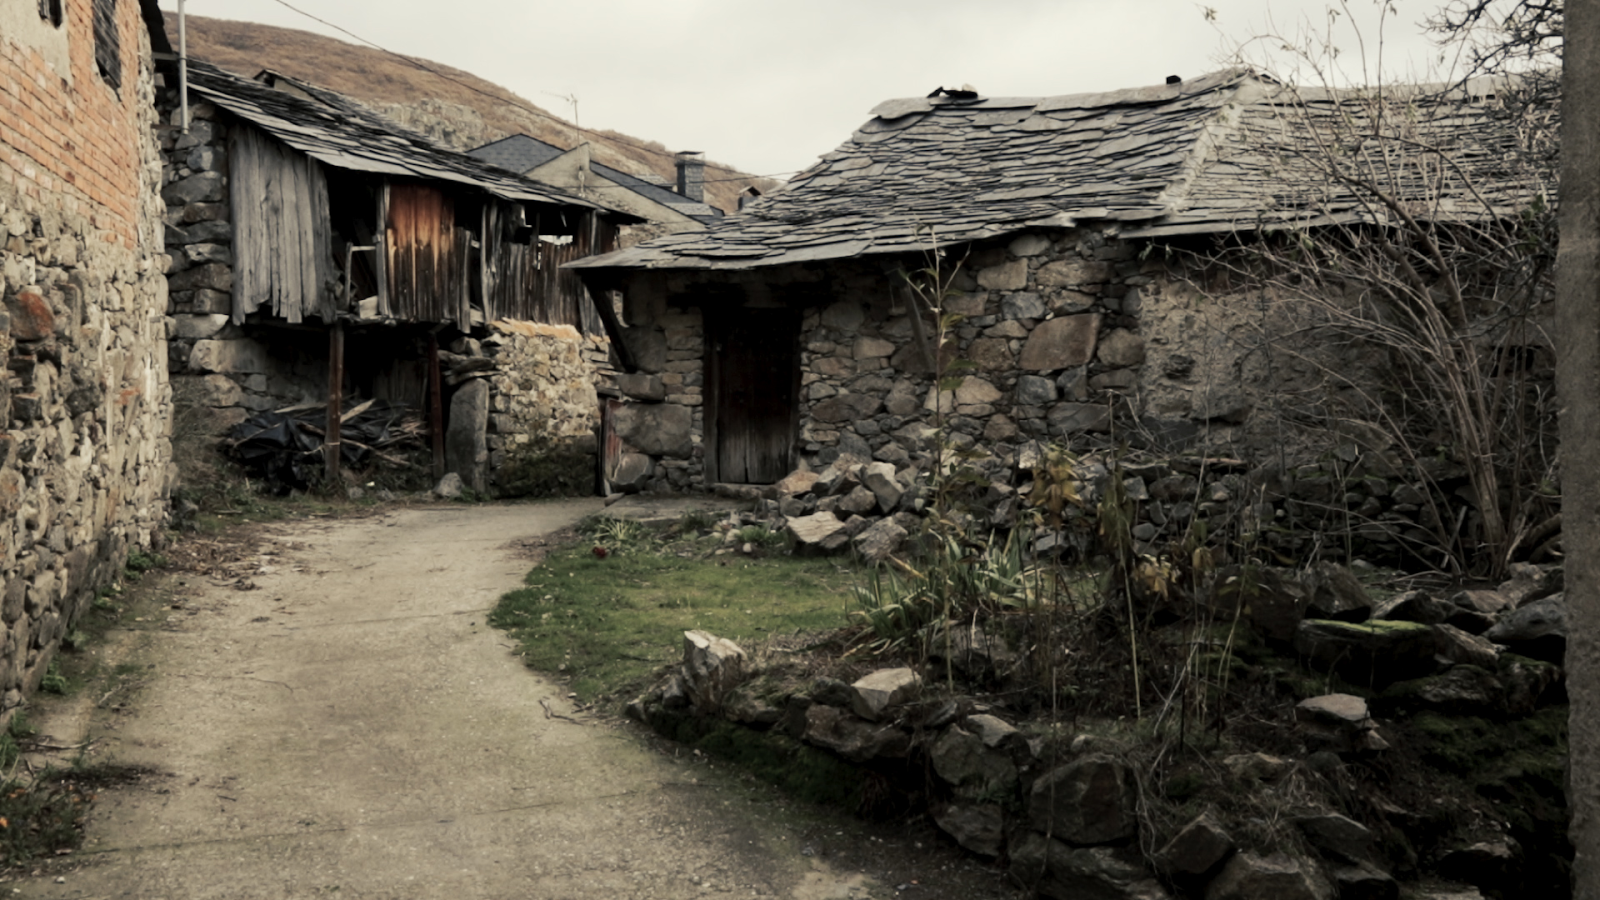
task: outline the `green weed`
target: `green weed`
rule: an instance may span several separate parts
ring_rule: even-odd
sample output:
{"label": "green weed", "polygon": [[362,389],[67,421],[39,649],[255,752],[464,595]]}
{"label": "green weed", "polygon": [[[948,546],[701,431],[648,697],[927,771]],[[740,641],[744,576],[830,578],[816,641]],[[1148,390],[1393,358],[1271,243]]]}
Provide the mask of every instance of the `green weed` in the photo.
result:
{"label": "green weed", "polygon": [[652,536],[650,529],[642,523],[632,520],[601,515],[588,518],[579,527],[579,532],[609,550],[637,550],[649,543]]}
{"label": "green weed", "polygon": [[738,530],[737,537],[739,542],[751,544],[760,549],[770,551],[786,549],[789,541],[788,536],[782,531],[775,531],[761,525],[749,525]]}
{"label": "green weed", "polygon": [[95,766],[75,766],[70,769],[48,769],[29,781],[11,778],[0,784],[0,853],[6,866],[15,866],[34,859],[46,858],[73,851],[82,845],[85,819],[98,790],[108,785],[136,780],[143,773],[130,767],[99,765]]}
{"label": "green weed", "polygon": [[140,575],[146,572],[167,566],[167,559],[159,553],[147,553],[137,549],[130,552],[125,567],[127,572],[132,576]]}
{"label": "green weed", "polygon": [[1024,548],[1031,546],[1032,536],[1026,529],[1016,528],[1002,539],[992,534],[986,542],[957,537],[948,531],[930,534],[931,550],[914,565],[894,560],[895,569],[876,569],[856,591],[857,609],[852,614],[867,627],[858,644],[875,653],[897,652],[911,647],[913,638],[929,634],[928,625],[980,612],[986,615],[1008,610],[1036,608],[1056,583],[1027,561]]}
{"label": "green weed", "polygon": [[43,692],[58,695],[67,694],[69,687],[68,679],[61,673],[58,660],[52,659],[45,674],[41,677],[40,688]]}

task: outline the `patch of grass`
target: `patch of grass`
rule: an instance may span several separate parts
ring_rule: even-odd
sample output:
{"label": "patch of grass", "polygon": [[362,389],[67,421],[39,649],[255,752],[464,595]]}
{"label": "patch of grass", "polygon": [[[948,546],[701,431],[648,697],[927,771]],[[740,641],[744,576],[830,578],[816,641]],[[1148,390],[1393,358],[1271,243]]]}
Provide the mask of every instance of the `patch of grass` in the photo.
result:
{"label": "patch of grass", "polygon": [[0,853],[6,866],[15,866],[32,860],[51,857],[76,850],[83,843],[85,819],[98,790],[108,785],[135,780],[143,773],[136,769],[111,764],[63,769],[48,769],[30,781],[14,778],[0,784]]}
{"label": "patch of grass", "polygon": [[684,558],[652,550],[623,551],[599,559],[586,544],[553,553],[525,579],[527,587],[504,595],[489,619],[490,623],[507,631],[519,642],[526,664],[538,670],[570,677],[571,689],[587,701],[604,695],[615,696],[681,656],[682,631],[698,628],[737,642],[752,642],[775,632],[831,629],[842,625],[844,604],[856,572],[827,559],[763,558]]}

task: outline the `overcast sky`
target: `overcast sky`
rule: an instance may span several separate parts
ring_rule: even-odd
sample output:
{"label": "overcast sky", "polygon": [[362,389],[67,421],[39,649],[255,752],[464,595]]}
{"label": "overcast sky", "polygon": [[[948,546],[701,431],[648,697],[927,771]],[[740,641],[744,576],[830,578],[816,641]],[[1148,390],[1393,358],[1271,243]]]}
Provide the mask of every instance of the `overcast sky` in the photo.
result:
{"label": "overcast sky", "polygon": [[[693,149],[752,173],[784,176],[841,144],[882,99],[924,95],[935,87],[970,84],[987,96],[1035,96],[1098,91],[1161,83],[1170,74],[1191,78],[1223,66],[1239,43],[1266,32],[1304,37],[1308,28],[1327,31],[1324,0],[961,0],[613,0],[601,3],[548,0],[286,0],[389,50],[443,62],[505,86],[553,113],[572,118],[568,94],[577,96],[579,123],[661,141],[673,150]],[[1438,4],[1432,0],[1393,0],[1382,34],[1384,67],[1401,76],[1438,71],[1440,53],[1419,26]],[[185,0],[190,14],[265,23],[349,38],[276,0]],[[1366,41],[1368,71],[1375,71],[1380,2],[1349,0],[1349,13],[1333,33],[1347,77],[1360,79],[1361,54],[1348,18],[1355,18]],[[1253,45],[1255,58],[1270,50],[1282,58],[1273,41]]]}

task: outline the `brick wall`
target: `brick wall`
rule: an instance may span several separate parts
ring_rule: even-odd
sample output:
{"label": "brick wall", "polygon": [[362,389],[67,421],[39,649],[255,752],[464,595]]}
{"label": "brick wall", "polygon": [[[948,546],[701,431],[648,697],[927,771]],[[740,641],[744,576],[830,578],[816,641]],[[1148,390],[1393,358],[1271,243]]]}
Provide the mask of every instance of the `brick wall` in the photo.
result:
{"label": "brick wall", "polygon": [[117,0],[114,11],[121,47],[121,88],[113,90],[96,68],[92,0],[67,0],[60,31],[37,18],[37,0],[0,0],[0,353],[7,365],[0,375],[0,723],[22,704],[99,590],[119,578],[130,551],[152,548],[165,521],[170,475],[171,398],[166,369],[167,258],[162,243],[161,163],[156,140],[155,82],[148,37],[137,0]]}

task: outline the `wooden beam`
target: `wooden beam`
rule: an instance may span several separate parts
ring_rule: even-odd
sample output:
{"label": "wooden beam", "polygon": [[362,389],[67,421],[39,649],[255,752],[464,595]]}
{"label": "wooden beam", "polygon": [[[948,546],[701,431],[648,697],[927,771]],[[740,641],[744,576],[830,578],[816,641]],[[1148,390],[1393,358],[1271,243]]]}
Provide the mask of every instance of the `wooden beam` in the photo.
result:
{"label": "wooden beam", "polygon": [[329,329],[329,376],[326,430],[324,441],[325,477],[330,486],[337,484],[340,473],[342,444],[340,439],[342,422],[341,407],[344,370],[344,330],[342,321],[335,320]]}
{"label": "wooden beam", "polygon": [[436,483],[445,473],[442,390],[441,385],[441,368],[439,354],[439,347],[436,334],[429,332],[429,363],[430,425],[434,478]]}

